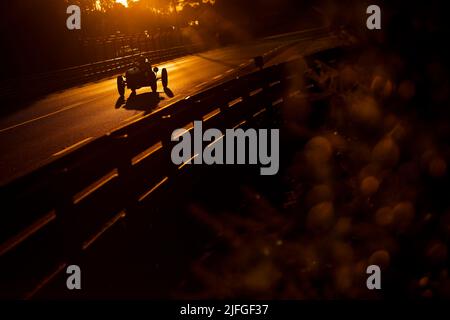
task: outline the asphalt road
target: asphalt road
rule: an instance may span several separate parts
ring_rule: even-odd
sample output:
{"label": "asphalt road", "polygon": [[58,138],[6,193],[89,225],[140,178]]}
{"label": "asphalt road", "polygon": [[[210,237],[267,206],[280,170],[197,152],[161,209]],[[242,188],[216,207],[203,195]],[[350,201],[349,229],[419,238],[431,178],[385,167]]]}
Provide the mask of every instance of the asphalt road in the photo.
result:
{"label": "asphalt road", "polygon": [[[312,39],[300,36],[293,37],[271,38],[243,45],[223,48],[179,58],[159,65],[168,69],[170,92],[163,92],[160,82],[158,88],[159,96],[149,94],[150,88],[139,89],[135,98],[129,98],[130,90],[126,91],[126,101],[120,101],[117,91],[115,77],[73,88],[49,95],[5,117],[0,120],[0,186],[15,178],[33,170],[44,164],[85,144],[94,139],[141,117],[145,114],[172,103],[242,73],[242,69],[253,64],[253,56],[280,52],[279,56],[272,59],[270,63],[281,62],[308,48],[324,45],[328,38]],[[285,47],[297,43],[297,53],[282,52]]]}

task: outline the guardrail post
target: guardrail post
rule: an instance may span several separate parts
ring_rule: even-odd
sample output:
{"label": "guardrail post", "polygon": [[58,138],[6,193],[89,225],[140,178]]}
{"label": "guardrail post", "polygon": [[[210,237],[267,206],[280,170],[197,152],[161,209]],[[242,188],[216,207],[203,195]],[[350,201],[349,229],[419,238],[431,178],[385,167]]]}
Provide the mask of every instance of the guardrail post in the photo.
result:
{"label": "guardrail post", "polygon": [[131,160],[131,156],[127,150],[127,146],[128,140],[126,136],[120,136],[115,138],[119,140],[117,142],[118,150],[124,150],[116,159],[118,175],[119,183],[121,190],[121,196],[123,199],[123,206],[125,210],[129,213],[133,211],[136,205],[137,200],[134,194],[132,186],[131,174],[132,167]]}
{"label": "guardrail post", "polygon": [[[74,214],[73,195],[71,186],[66,186],[66,172],[60,174],[53,186],[54,190],[53,193],[56,199],[55,204],[56,221],[58,233],[58,237],[60,241],[58,245],[61,251],[61,258],[65,261],[72,259],[76,253],[81,250],[81,241],[77,237],[78,226],[76,222],[76,218]],[[64,189],[60,187],[64,185]]]}

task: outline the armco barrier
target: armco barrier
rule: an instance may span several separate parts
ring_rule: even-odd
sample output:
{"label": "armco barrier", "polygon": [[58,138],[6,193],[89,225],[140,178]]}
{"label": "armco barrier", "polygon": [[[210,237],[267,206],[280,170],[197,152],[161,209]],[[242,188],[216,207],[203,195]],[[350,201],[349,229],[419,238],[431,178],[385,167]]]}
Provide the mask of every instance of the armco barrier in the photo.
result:
{"label": "armco barrier", "polygon": [[222,130],[242,125],[247,121],[269,114],[281,106],[293,93],[298,93],[299,88],[291,85],[302,81],[289,81],[304,74],[297,69],[298,61],[272,66],[222,84],[168,106],[110,134],[102,137],[20,179],[14,181],[0,190],[0,195],[3,211],[0,227],[0,298],[24,298],[32,296],[53,277],[62,271],[71,258],[82,253],[112,225],[132,214],[150,198],[155,190],[177,177],[181,170],[170,161],[171,142],[170,137],[173,130],[183,127],[189,128],[194,120],[203,120],[203,128],[216,127]]}

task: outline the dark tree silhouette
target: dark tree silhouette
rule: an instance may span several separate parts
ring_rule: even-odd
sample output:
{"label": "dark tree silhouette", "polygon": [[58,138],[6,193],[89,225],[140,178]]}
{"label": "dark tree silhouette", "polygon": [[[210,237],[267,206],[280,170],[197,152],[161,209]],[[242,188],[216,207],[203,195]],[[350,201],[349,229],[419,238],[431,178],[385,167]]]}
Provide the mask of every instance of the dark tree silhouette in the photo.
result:
{"label": "dark tree silhouette", "polygon": [[[107,48],[103,45],[111,35],[119,36],[129,40],[134,35],[143,35],[151,37],[154,47],[170,45],[171,41],[181,34],[189,37],[192,33],[179,31],[192,26],[203,32],[202,38],[212,44],[222,44],[238,40],[244,40],[255,34],[272,33],[279,31],[274,28],[284,24],[286,11],[295,16],[296,11],[291,9],[294,0],[269,1],[265,0],[253,1],[231,0],[150,0],[128,1],[128,9],[114,0],[6,0],[0,2],[1,14],[0,27],[3,43],[2,54],[8,62],[5,67],[7,77],[19,76],[23,74],[41,72],[113,57],[125,51],[116,46],[129,46],[132,50],[136,45],[133,41],[125,40],[119,44],[115,43]],[[66,9],[69,4],[79,5],[82,11],[82,30],[69,31],[66,27]],[[161,42],[161,36],[170,39]]]}

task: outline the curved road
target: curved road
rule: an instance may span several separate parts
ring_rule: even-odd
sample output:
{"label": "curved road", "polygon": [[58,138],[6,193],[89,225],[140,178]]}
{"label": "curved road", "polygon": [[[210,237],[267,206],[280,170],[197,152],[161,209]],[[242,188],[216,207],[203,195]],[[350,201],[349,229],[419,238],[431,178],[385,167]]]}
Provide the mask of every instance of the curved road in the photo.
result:
{"label": "curved road", "polygon": [[242,73],[244,68],[248,71],[254,56],[266,54],[280,54],[268,63],[273,63],[288,59],[292,54],[280,50],[296,43],[297,52],[303,52],[315,46],[320,46],[328,42],[329,38],[313,39],[300,35],[266,39],[245,45],[233,46],[183,57],[158,65],[168,69],[170,92],[163,92],[159,83],[159,96],[150,94],[150,88],[139,89],[135,98],[129,98],[130,91],[126,91],[126,101],[120,101],[117,93],[115,77],[73,88],[49,95],[5,117],[0,120],[0,185],[3,185],[15,178],[28,172],[94,139],[143,116],[144,114],[177,101],[213,85]]}

